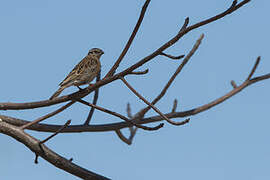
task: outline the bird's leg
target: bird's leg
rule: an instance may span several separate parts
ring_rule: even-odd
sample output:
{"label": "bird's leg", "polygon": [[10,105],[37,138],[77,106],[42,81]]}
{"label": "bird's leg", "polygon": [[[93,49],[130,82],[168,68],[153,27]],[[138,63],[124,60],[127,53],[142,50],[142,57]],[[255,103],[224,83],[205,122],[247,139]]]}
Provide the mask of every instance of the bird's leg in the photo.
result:
{"label": "bird's leg", "polygon": [[80,91],[83,89],[78,86],[76,86],[79,90]]}

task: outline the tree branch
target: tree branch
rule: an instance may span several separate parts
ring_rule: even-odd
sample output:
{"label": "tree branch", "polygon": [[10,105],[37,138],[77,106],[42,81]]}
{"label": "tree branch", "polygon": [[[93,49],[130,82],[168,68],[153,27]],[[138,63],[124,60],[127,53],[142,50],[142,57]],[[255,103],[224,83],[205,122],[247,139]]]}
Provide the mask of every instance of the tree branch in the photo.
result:
{"label": "tree branch", "polygon": [[162,117],[168,122],[173,125],[182,125],[186,124],[189,120],[187,121],[177,122],[173,121],[168,118],[157,108],[152,104],[149,102],[143,97],[123,78],[121,78],[121,79],[128,88],[138,97],[148,105]]}
{"label": "tree branch", "polygon": [[75,164],[63,157],[57,154],[51,150],[46,146],[44,144],[40,144],[40,141],[38,140],[26,133],[18,127],[16,127],[12,125],[2,121],[0,121],[0,132],[9,136],[24,144],[26,146],[33,152],[47,161],[56,167],[57,167],[67,172],[83,179],[92,180],[110,180],[107,178],[102,176],[83,168]]}
{"label": "tree branch", "polygon": [[139,67],[148,62],[157,56],[169,47],[176,43],[177,41],[190,31],[215,21],[222,18],[227,15],[230,14],[249,2],[251,1],[249,0],[243,0],[241,3],[237,4],[237,0],[233,2],[232,6],[225,11],[215,16],[208,19],[195,24],[191,26],[187,27],[188,22],[188,18],[186,19],[184,24],[176,36],[175,36],[152,53],[139,61],[133,65],[121,72],[112,76],[107,76],[98,82],[80,91],[70,94],[70,95],[58,97],[52,100],[47,100],[34,102],[22,103],[0,103],[0,110],[15,110],[30,109],[48,106],[68,101],[74,99],[78,98],[82,98],[84,97],[93,91],[97,88],[99,88],[118,79],[127,75]]}
{"label": "tree branch", "polygon": [[261,56],[257,57],[256,61],[251,71],[246,80],[246,81],[249,80],[250,80],[250,79],[254,74],[258,66],[258,65],[260,62],[261,57],[259,57]]}
{"label": "tree branch", "polygon": [[[84,124],[86,125],[90,125],[89,124],[92,118],[95,108],[91,107],[91,109],[86,120]],[[93,103],[92,104],[96,105],[97,103],[98,98],[99,94],[99,88],[96,88],[93,100]],[[99,72],[97,77],[96,78],[96,82],[98,82],[100,80],[101,72]]]}
{"label": "tree branch", "polygon": [[147,69],[143,71],[134,71],[129,73],[129,74],[138,75],[143,75],[148,73],[149,71],[149,69]]}
{"label": "tree branch", "polygon": [[176,110],[178,102],[176,98],[173,103],[173,107],[171,112],[174,113]]}
{"label": "tree branch", "polygon": [[130,129],[130,134],[129,138],[126,138],[122,133],[120,129],[115,131],[118,137],[124,142],[129,145],[133,144],[132,143],[132,141],[136,133],[138,128],[136,126],[133,130],[133,127],[130,127],[129,131]]}
{"label": "tree branch", "polygon": [[160,55],[162,55],[169,58],[174,60],[178,60],[184,57],[185,55],[174,56],[167,54],[163,52],[162,51]]}
{"label": "tree branch", "polygon": [[[193,47],[187,55],[182,62],[178,67],[175,72],[171,77],[161,92],[151,103],[151,104],[155,105],[166,93],[168,89],[177,76],[182,70],[183,68],[187,63],[192,56],[196,51],[200,45],[203,38],[204,38],[204,34],[202,34],[196,42]],[[151,106],[149,106],[145,108],[139,112],[144,115],[145,114],[150,110]]]}
{"label": "tree branch", "polygon": [[40,122],[53,116],[61,112],[76,102],[74,101],[72,101],[67,104],[56,110],[41,117],[31,122],[20,127],[22,130],[31,126]]}
{"label": "tree branch", "polygon": [[130,120],[124,116],[120,114],[109,110],[92,104],[85,101],[81,99],[77,99],[77,101],[81,103],[94,108],[106,113],[110,114],[119,118],[122,119],[128,123],[130,123],[130,125],[133,125],[139,128],[150,131],[155,130],[157,130],[163,127],[163,123],[162,123],[157,126],[153,127],[149,127],[137,124]]}
{"label": "tree branch", "polygon": [[[164,115],[169,118],[181,118],[195,115],[199,113],[207,110],[221,103],[235,95],[247,87],[258,82],[268,79],[270,79],[270,73],[264,75],[255,77],[248,80],[246,80],[240,85],[235,88],[226,94],[220,97],[215,100],[201,106],[188,110],[180,112],[169,113],[165,114]],[[86,132],[95,132],[114,131],[120,129],[125,128],[130,126],[130,124],[125,122],[120,122],[118,123],[113,123],[101,125],[92,125],[85,127],[87,126],[81,125],[73,125],[66,128],[61,132],[65,133]],[[28,129],[37,131],[48,132],[54,132],[58,130],[61,126],[61,125],[40,124],[36,124],[34,125],[28,128]],[[16,126],[20,126],[29,123],[29,121],[27,121],[19,119],[6,116],[0,115],[0,120],[12,124]],[[138,119],[134,120],[133,122],[137,124],[144,124],[162,121],[164,118],[160,116],[153,116],[148,118]]]}
{"label": "tree branch", "polygon": [[67,127],[68,127],[68,126],[71,122],[71,120],[68,120],[65,124],[54,133],[45,139],[41,141],[40,140],[40,144],[44,144],[45,143],[52,138],[58,134],[64,129]]}
{"label": "tree branch", "polygon": [[132,43],[138,31],[143,19],[148,6],[150,2],[150,0],[146,0],[142,8],[139,18],[133,31],[125,47],[117,60],[113,66],[109,71],[105,77],[108,77],[113,75],[121,62],[126,54]]}

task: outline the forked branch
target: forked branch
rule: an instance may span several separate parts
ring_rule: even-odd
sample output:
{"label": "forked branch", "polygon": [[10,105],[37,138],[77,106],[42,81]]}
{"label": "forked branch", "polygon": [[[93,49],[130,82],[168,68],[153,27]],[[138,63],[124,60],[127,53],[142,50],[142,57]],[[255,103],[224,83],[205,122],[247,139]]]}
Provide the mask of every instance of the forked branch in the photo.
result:
{"label": "forked branch", "polygon": [[[215,100],[203,105],[189,110],[177,112],[171,112],[163,115],[169,118],[181,118],[195,115],[199,113],[207,110],[221,103],[235,95],[240,92],[247,87],[258,82],[268,79],[270,79],[270,73],[263,75],[259,76],[245,80],[242,84],[238,86],[226,94],[220,97]],[[69,126],[62,131],[66,133],[77,132],[95,132],[114,131],[120,129],[125,128],[130,126],[130,124],[125,122],[118,122],[120,123],[115,123],[99,125],[92,125],[88,126],[80,125],[73,125]],[[28,127],[28,129],[45,132],[54,132],[58,130],[62,125],[39,124],[35,124],[32,126]],[[7,116],[0,115],[0,120],[12,124],[16,126],[20,126],[29,123],[29,121],[27,121]],[[145,124],[155,122],[159,122],[165,119],[161,116],[154,116],[146,118],[137,119],[132,122],[139,124]],[[250,73],[256,70],[258,63],[255,63]]]}
{"label": "forked branch", "polygon": [[151,0],[146,0],[142,8],[139,18],[131,35],[125,47],[119,57],[115,63],[109,71],[106,76],[107,77],[112,76],[115,72],[121,62],[126,54],[132,43],[137,33],[142,22],[146,11],[149,4]]}
{"label": "forked branch", "polygon": [[56,153],[43,144],[40,144],[40,141],[38,140],[26,133],[18,127],[12,125],[2,121],[0,121],[0,133],[2,133],[12,137],[26,146],[33,152],[47,161],[57,167],[63,170],[83,179],[104,180],[110,180],[107,178],[92,172],[77,165]]}
{"label": "forked branch", "polygon": [[[186,18],[185,23],[179,31],[175,36],[152,53],[118,74],[112,75],[122,60],[123,58],[119,57],[117,62],[116,62],[114,67],[107,73],[106,77],[101,80],[93,85],[86,88],[81,91],[76,92],[69,95],[65,96],[58,97],[52,100],[47,100],[35,102],[23,103],[0,103],[0,110],[11,110],[30,109],[48,106],[64,102],[71,100],[75,98],[82,98],[86,96],[97,88],[99,88],[118,79],[127,75],[132,72],[139,67],[153,59],[160,54],[169,47],[170,47],[186,34],[191,31],[205,25],[215,21],[222,18],[227,15],[230,14],[249,2],[251,0],[244,0],[237,5],[237,1],[233,1],[232,5],[225,11],[217,15],[205,20],[190,26],[188,26],[188,18]],[[150,1],[146,0],[144,8],[147,7]],[[123,51],[122,57],[127,53]],[[142,11],[142,16],[143,18],[145,12]],[[137,33],[134,29],[135,34]]]}

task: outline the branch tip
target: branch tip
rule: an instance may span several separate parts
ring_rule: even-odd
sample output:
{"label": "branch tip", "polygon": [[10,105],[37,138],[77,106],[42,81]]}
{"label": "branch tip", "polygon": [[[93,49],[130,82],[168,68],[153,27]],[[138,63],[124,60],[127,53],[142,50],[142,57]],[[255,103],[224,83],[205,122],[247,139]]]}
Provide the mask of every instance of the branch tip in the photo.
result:
{"label": "branch tip", "polygon": [[127,115],[130,119],[133,118],[131,111],[130,103],[127,103],[127,107],[126,112],[127,110]]}
{"label": "branch tip", "polygon": [[238,2],[237,0],[234,0],[229,9],[230,9],[236,6]]}
{"label": "branch tip", "polygon": [[185,30],[187,27],[189,23],[189,17],[185,18],[184,24],[183,24],[178,33],[179,33]]}
{"label": "branch tip", "polygon": [[160,55],[167,57],[174,60],[178,60],[186,56],[184,55],[174,56],[167,54],[163,52],[161,52]]}
{"label": "branch tip", "polygon": [[173,114],[176,110],[178,102],[177,99],[174,99],[172,111]]}
{"label": "branch tip", "polygon": [[255,72],[260,62],[261,58],[262,57],[258,56],[254,65],[251,71],[246,80],[247,81],[249,81],[251,79]]}
{"label": "branch tip", "polygon": [[143,71],[134,71],[129,73],[129,74],[138,75],[143,75],[148,73],[149,71],[149,69],[147,69]]}
{"label": "branch tip", "polygon": [[231,84],[234,89],[237,88],[237,85],[234,80],[231,80]]}
{"label": "branch tip", "polygon": [[131,35],[129,38],[129,39],[125,46],[120,55],[116,61],[113,66],[106,75],[105,77],[108,77],[113,75],[121,62],[128,51],[137,33],[144,18],[145,13],[149,4],[151,0],[146,0],[141,10],[140,15],[135,26]]}

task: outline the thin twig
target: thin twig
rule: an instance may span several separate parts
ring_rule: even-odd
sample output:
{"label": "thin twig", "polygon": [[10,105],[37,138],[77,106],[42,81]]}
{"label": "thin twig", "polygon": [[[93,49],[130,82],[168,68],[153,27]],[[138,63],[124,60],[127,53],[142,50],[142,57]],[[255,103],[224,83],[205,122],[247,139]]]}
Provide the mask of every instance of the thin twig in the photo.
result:
{"label": "thin twig", "polygon": [[259,56],[258,56],[254,65],[251,71],[246,80],[250,80],[251,76],[252,77],[256,70],[258,66],[258,65],[260,62],[261,57]]}
{"label": "thin twig", "polygon": [[130,135],[129,139],[132,144],[133,139],[135,136],[138,129],[139,128],[135,127],[131,129],[130,130]]}
{"label": "thin twig", "polygon": [[157,126],[153,127],[149,127],[137,124],[130,120],[124,116],[120,114],[109,110],[98,106],[96,105],[94,105],[81,99],[77,99],[77,101],[88,106],[93,107],[96,109],[100,110],[101,111],[112,115],[124,120],[125,121],[139,128],[150,131],[157,130],[161,128],[165,124],[161,123]]}
{"label": "thin twig", "polygon": [[178,34],[186,29],[189,23],[189,17],[187,17],[184,22],[178,33]]}
{"label": "thin twig", "polygon": [[182,122],[176,122],[171,120],[165,116],[162,112],[149,102],[136,91],[123,77],[121,79],[126,86],[137,96],[148,105],[155,111],[162,116],[165,120],[171,124],[176,125],[182,125]]}
{"label": "thin twig", "polygon": [[21,130],[28,128],[33,125],[38,123],[55,115],[61,112],[76,102],[72,101],[70,102],[58,109],[39,118],[31,122],[20,127],[20,129],[23,129]]}
{"label": "thin twig", "polygon": [[39,143],[39,140],[28,134],[24,131],[18,127],[12,125],[5,122],[0,122],[0,133],[1,133],[5,134],[15,139],[19,142],[24,144],[27,147],[33,152],[44,159],[50,163],[54,166],[82,179],[108,180],[110,179],[100,175],[99,175],[84,168],[79,166],[65,158],[61,156],[47,147],[46,145],[42,144]]}
{"label": "thin twig", "polygon": [[143,20],[145,13],[150,2],[150,0],[146,0],[141,10],[141,12],[138,20],[130,37],[125,47],[117,60],[113,66],[110,70],[106,75],[105,77],[108,77],[113,75],[121,62],[129,49],[136,35]]}
{"label": "thin twig", "polygon": [[[177,76],[182,70],[183,68],[187,63],[192,56],[196,51],[200,45],[203,38],[204,38],[204,34],[202,34],[198,39],[191,50],[190,51],[179,66],[178,67],[175,72],[171,77],[165,86],[160,93],[151,103],[151,104],[155,105],[166,93],[168,89],[171,85]],[[149,106],[147,107],[140,112],[143,114],[144,114],[148,111],[149,111],[151,107]]]}
{"label": "thin twig", "polygon": [[131,143],[130,139],[126,138],[122,133],[121,130],[117,130],[115,131],[118,137],[124,142],[129,145],[131,145],[132,141]]}
{"label": "thin twig", "polygon": [[45,139],[41,141],[40,140],[40,144],[44,144],[45,143],[52,138],[58,134],[64,129],[67,127],[68,127],[68,126],[71,122],[71,120],[68,120],[65,124],[54,133]]}
{"label": "thin twig", "polygon": [[134,71],[129,73],[129,74],[138,75],[143,75],[148,73],[149,71],[149,69],[147,69],[143,71]]}
{"label": "thin twig", "polygon": [[173,107],[171,112],[174,113],[176,111],[178,102],[176,98],[173,103]]}
{"label": "thin twig", "polygon": [[184,57],[185,55],[174,56],[167,54],[163,52],[162,52],[159,54],[174,60],[178,60]]}
{"label": "thin twig", "polygon": [[148,62],[157,56],[166,49],[174,44],[187,33],[193,30],[210,23],[222,18],[225,16],[230,14],[249,2],[251,1],[249,0],[243,0],[243,1],[236,5],[235,6],[236,0],[232,5],[232,6],[223,12],[217,15],[200,22],[197,23],[188,27],[186,26],[185,28],[185,24],[189,24],[188,23],[188,18],[186,19],[184,24],[178,33],[171,39],[165,43],[151,54],[145,57],[133,65],[121,72],[112,76],[107,76],[98,82],[93,85],[86,88],[81,91],[76,92],[69,95],[65,96],[58,97],[52,100],[46,100],[34,102],[20,103],[0,103],[0,110],[13,110],[30,109],[48,106],[64,102],[71,100],[75,98],[82,98],[84,97],[93,91],[97,88],[101,88],[100,87],[112,82],[125,76],[139,67]]}
{"label": "thin twig", "polygon": [[[217,105],[237,94],[247,87],[251,85],[265,80],[270,79],[270,73],[268,73],[263,75],[255,77],[247,81],[245,81],[240,85],[235,88],[224,95],[208,103],[189,110],[179,112],[164,114],[170,118],[181,118],[195,115],[208,110]],[[127,128],[125,127],[130,127],[130,123],[122,122],[116,123],[86,126],[82,125],[76,125],[70,126],[63,130],[63,133],[88,132],[97,132],[114,131],[118,129]],[[32,130],[44,132],[54,132],[58,130],[62,125],[44,124],[36,124],[28,128]],[[27,121],[7,116],[0,115],[0,124],[2,120],[3,121],[16,126],[19,126],[30,123]],[[134,120],[135,123],[140,124],[144,124],[162,121],[164,118],[160,116],[153,116],[148,118],[138,119]]]}
{"label": "thin twig", "polygon": [[[92,118],[95,108],[91,107],[91,109],[86,120],[84,124],[86,125],[90,125],[89,124]],[[99,88],[97,88],[96,87],[95,92],[92,104],[96,105],[97,103],[98,98],[99,94]],[[96,81],[97,83],[100,79],[101,73],[99,70],[98,76],[96,77]]]}
{"label": "thin twig", "polygon": [[136,133],[138,128],[136,127],[133,129],[131,126],[130,129],[130,134],[129,138],[126,138],[123,133],[122,133],[120,129],[119,129],[115,131],[119,138],[124,142],[129,145],[131,145],[134,137]]}
{"label": "thin twig", "polygon": [[231,80],[231,84],[233,88],[237,88],[237,85],[234,80]]}
{"label": "thin twig", "polygon": [[126,112],[127,110],[127,115],[131,120],[133,117],[131,111],[130,103],[127,103],[127,107]]}

